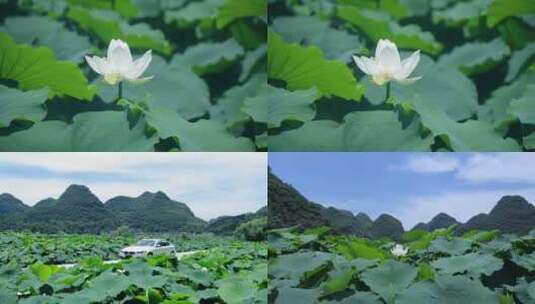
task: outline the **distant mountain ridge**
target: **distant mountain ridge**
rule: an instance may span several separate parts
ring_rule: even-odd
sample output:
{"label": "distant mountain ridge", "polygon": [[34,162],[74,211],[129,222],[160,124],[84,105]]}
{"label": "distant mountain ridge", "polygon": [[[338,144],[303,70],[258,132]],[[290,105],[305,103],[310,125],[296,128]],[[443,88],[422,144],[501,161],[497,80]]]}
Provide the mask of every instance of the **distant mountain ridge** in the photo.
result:
{"label": "distant mountain ridge", "polygon": [[[331,207],[325,207],[310,201],[292,186],[284,182],[269,170],[268,177],[268,191],[269,227],[273,229],[297,226],[303,228],[308,228],[320,226],[327,226],[333,229],[336,233],[349,234],[373,238],[389,237],[394,240],[398,240],[404,232],[401,222],[392,215],[382,214],[373,222],[364,212],[354,215],[350,211],[338,209]],[[474,229],[489,230],[497,229],[504,233],[527,234],[531,229],[535,229],[535,207],[521,196],[503,196],[489,214],[480,214],[473,217],[464,224],[459,222],[454,218],[444,213],[438,213],[429,223],[418,223],[412,230],[420,230],[431,231],[456,225],[455,231],[458,235]]]}
{"label": "distant mountain ridge", "polygon": [[88,187],[81,185],[70,185],[57,199],[49,198],[40,201],[32,207],[25,205],[22,201],[7,193],[0,194],[0,230],[21,230],[26,229],[37,232],[52,233],[62,232],[71,233],[99,233],[112,231],[121,226],[126,226],[134,231],[151,232],[203,232],[207,223],[194,215],[190,208],[184,203],[172,200],[164,192],[145,192],[137,197],[117,196],[104,203],[97,198]]}
{"label": "distant mountain ridge", "polygon": [[456,219],[444,213],[440,213],[434,217],[429,223],[419,223],[411,230],[418,230],[433,231],[437,229],[446,228],[451,226],[452,225],[456,224],[460,224]]}
{"label": "distant mountain ridge", "polygon": [[497,229],[504,233],[510,233],[525,234],[535,227],[535,207],[526,200],[523,196],[514,195],[512,196],[505,196],[501,198],[491,211],[487,214],[480,214],[473,217],[464,224],[457,227],[457,232],[462,233],[474,229],[481,229],[488,230]]}
{"label": "distant mountain ridge", "polygon": [[239,226],[250,221],[258,218],[267,216],[267,207],[262,207],[262,208],[253,213],[247,213],[234,216],[221,216],[211,220],[207,223],[205,227],[205,231],[210,232],[221,235],[232,235]]}

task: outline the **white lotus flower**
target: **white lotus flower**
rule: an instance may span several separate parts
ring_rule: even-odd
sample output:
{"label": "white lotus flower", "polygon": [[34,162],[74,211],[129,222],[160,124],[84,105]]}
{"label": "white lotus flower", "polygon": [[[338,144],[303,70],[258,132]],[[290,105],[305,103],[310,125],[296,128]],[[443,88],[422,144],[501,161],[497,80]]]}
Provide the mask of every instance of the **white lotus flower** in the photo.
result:
{"label": "white lotus flower", "polygon": [[383,85],[389,81],[394,80],[403,84],[411,84],[422,77],[418,77],[408,78],[418,64],[420,57],[420,51],[418,50],[413,53],[407,58],[401,62],[399,51],[394,43],[386,39],[380,39],[377,46],[374,58],[352,56],[358,67],[365,73],[372,76],[374,82],[379,85]]}
{"label": "white lotus flower", "polygon": [[406,248],[399,244],[397,244],[391,249],[391,253],[395,256],[399,257],[400,256],[405,256],[408,252],[408,248]]}
{"label": "white lotus flower", "polygon": [[144,53],[142,57],[134,61],[133,60],[130,50],[127,44],[119,39],[112,39],[107,50],[107,58],[101,58],[97,56],[89,57],[90,56],[85,56],[86,61],[93,70],[104,77],[104,80],[111,85],[114,85],[124,80],[125,80],[135,83],[142,83],[153,78],[152,76],[141,78],[140,77],[150,64],[152,58],[150,50]]}

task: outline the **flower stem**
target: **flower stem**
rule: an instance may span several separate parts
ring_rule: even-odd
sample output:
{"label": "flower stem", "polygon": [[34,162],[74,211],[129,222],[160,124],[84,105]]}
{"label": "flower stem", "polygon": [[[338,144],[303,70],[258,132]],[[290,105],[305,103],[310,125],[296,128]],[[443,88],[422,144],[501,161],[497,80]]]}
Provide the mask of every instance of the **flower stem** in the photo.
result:
{"label": "flower stem", "polygon": [[390,99],[391,93],[391,82],[388,82],[386,85],[386,95],[385,102],[388,101],[389,97]]}
{"label": "flower stem", "polygon": [[118,87],[118,100],[122,99],[123,93],[123,82],[121,82],[123,81],[119,82]]}

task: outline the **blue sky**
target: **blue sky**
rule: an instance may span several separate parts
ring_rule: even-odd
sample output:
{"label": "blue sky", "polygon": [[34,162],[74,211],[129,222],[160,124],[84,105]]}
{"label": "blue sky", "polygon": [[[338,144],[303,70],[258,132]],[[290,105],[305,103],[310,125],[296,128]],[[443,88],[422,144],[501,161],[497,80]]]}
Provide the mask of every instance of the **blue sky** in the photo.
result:
{"label": "blue sky", "polygon": [[500,197],[507,194],[520,194],[533,203],[535,199],[535,153],[433,153],[269,153],[269,163],[274,173],[287,182],[291,184],[309,199],[323,205],[341,208],[357,213],[364,212],[375,218],[382,213],[388,213],[400,218],[406,229],[421,221],[428,221],[439,212],[446,212],[464,222],[472,216],[482,212],[489,212]]}
{"label": "blue sky", "polygon": [[175,200],[185,202],[197,216],[207,220],[222,215],[234,215],[255,211],[267,203],[266,193],[267,181],[266,175],[267,153],[0,153],[0,193],[7,192],[13,194],[27,204],[33,205],[42,199],[50,197],[58,198],[67,186],[74,183],[87,185],[103,202],[117,195],[137,196],[146,191],[163,191]]}

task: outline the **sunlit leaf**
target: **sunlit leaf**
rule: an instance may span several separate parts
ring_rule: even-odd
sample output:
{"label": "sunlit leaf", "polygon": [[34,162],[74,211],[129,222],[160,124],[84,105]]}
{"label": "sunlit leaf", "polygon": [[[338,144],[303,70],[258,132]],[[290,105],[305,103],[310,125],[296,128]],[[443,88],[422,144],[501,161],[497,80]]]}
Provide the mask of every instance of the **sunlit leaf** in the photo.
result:
{"label": "sunlit leaf", "polygon": [[46,88],[39,90],[23,92],[16,89],[9,88],[0,84],[0,127],[7,127],[14,120],[22,120],[37,121],[42,120],[45,116],[45,109],[43,105],[47,99],[48,91]]}
{"label": "sunlit leaf", "polygon": [[92,151],[96,152],[105,151],[152,151],[157,140],[155,137],[149,138],[145,136],[143,123],[139,123],[131,130],[123,112],[104,111],[102,112],[87,112],[76,115],[71,125],[61,121],[45,121],[37,123],[29,129],[13,133],[8,136],[0,137],[0,151],[7,151]]}
{"label": "sunlit leaf", "polygon": [[45,87],[49,87],[49,97],[67,95],[80,99],[91,100],[96,90],[94,87],[88,85],[85,77],[76,65],[70,62],[57,61],[53,52],[49,49],[45,47],[32,48],[24,44],[18,45],[6,34],[0,32],[0,56],[2,60],[0,63],[0,78],[16,80],[18,83],[18,88],[22,90],[29,90],[40,89]]}
{"label": "sunlit leaf", "polygon": [[245,1],[241,0],[225,0],[225,3],[220,7],[219,12],[217,19],[217,24],[218,28],[222,28],[238,18],[249,17],[257,16],[267,18],[267,0],[249,0]]}
{"label": "sunlit leaf", "polygon": [[431,33],[422,31],[417,25],[413,25],[401,26],[391,19],[388,15],[381,12],[368,10],[361,10],[355,7],[347,6],[340,6],[337,11],[337,15],[345,21],[363,31],[368,37],[374,41],[386,38],[396,43],[400,48],[415,49],[420,49],[425,52],[432,54],[439,54],[443,47],[438,41],[437,42]]}
{"label": "sunlit leaf", "polygon": [[289,90],[293,90],[308,89],[316,86],[319,96],[327,96],[334,95],[349,100],[359,100],[363,92],[363,87],[358,85],[355,78],[349,69],[342,62],[325,60],[320,49],[313,47],[302,47],[296,44],[289,44],[283,41],[279,35],[269,30],[268,37],[268,67],[267,69],[269,78],[279,79],[285,81]]}

